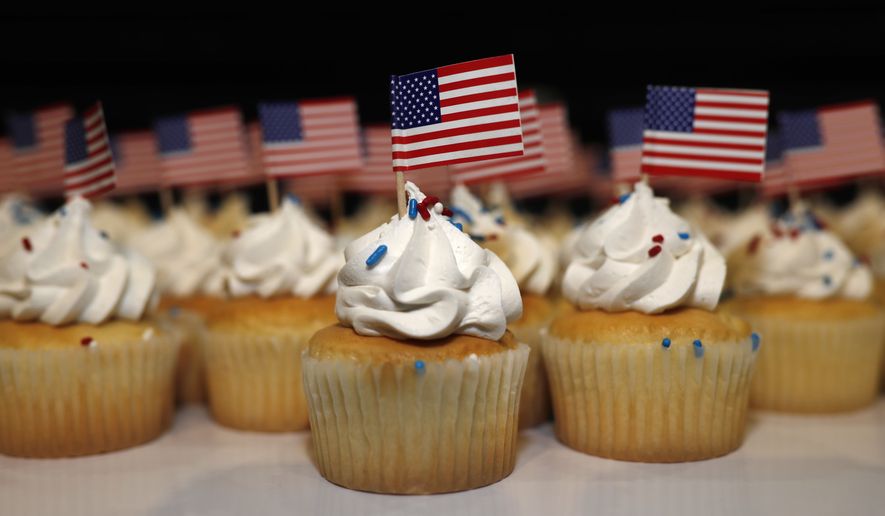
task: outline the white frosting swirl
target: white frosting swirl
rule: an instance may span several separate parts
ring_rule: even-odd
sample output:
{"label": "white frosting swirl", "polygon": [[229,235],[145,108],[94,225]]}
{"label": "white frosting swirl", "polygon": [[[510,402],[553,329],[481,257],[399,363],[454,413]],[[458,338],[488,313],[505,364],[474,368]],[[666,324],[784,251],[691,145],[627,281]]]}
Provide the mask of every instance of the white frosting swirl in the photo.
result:
{"label": "white frosting swirl", "polygon": [[831,297],[841,297],[853,299],[863,299],[869,296],[872,288],[872,275],[868,267],[861,264],[844,244],[831,232],[818,229],[811,216],[804,215],[799,217],[790,217],[772,224],[748,244],[744,258],[736,261],[733,282],[735,290],[738,294],[791,295],[811,299],[821,299]]}
{"label": "white frosting swirl", "polygon": [[701,233],[692,230],[689,224],[671,211],[667,199],[655,198],[650,187],[640,182],[636,184],[633,193],[605,212],[582,232],[575,244],[573,258],[566,271],[563,281],[563,295],[580,308],[597,308],[609,311],[633,310],[648,313],[658,313],[677,306],[690,306],[711,310],[716,307],[724,282],[726,269],[724,259]]}
{"label": "white frosting swirl", "polygon": [[499,250],[502,259],[516,279],[521,291],[537,295],[545,295],[556,277],[558,267],[555,242],[550,239],[543,240],[518,223],[505,224],[500,211],[486,209],[480,200],[476,197],[463,185],[455,185],[451,195],[451,202],[454,213],[452,219],[462,223],[472,237],[486,241],[492,239],[498,240],[493,249]]}
{"label": "white frosting swirl", "polygon": [[149,303],[154,299],[155,271],[146,259],[134,253],[120,250],[91,225],[89,218],[91,207],[83,198],[73,198],[53,216],[21,239],[19,249],[2,256],[3,281],[0,285],[0,316],[26,321],[36,320],[55,325],[75,322],[99,324],[113,317],[136,320],[140,319]]}
{"label": "white frosting swirl", "polygon": [[201,226],[183,209],[178,208],[173,210],[165,220],[138,233],[129,240],[130,245],[149,259],[157,267],[158,277],[158,287],[160,292],[180,297],[213,291],[213,283],[221,266],[221,244],[205,229]]}
{"label": "white frosting swirl", "polygon": [[[429,210],[429,218],[426,222],[420,215],[413,219],[395,216],[387,223],[351,243],[345,251],[346,263],[338,276],[339,286],[336,309],[339,320],[362,335],[376,336],[381,335],[399,339],[439,339],[456,333],[497,340],[503,336],[508,322],[518,318],[522,311],[522,303],[516,282],[504,263],[493,253],[479,246],[441,215],[442,205],[437,203]],[[412,182],[407,182],[406,187],[409,197],[421,202],[425,197]],[[367,265],[367,260],[382,245],[386,246],[386,253],[373,265]]]}
{"label": "white frosting swirl", "polygon": [[334,293],[336,285],[335,278],[344,261],[331,236],[315,224],[307,215],[299,203],[287,197],[278,211],[267,216],[256,217],[245,231],[231,241],[223,256],[227,270],[225,278],[227,292],[234,297],[254,295],[266,298],[281,295],[292,295],[303,298]]}

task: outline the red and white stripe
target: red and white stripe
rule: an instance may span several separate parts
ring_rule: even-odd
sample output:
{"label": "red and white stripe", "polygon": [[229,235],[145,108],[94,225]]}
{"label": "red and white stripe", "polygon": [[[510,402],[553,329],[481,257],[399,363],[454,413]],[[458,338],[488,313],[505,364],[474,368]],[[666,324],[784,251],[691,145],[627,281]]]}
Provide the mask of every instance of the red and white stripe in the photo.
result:
{"label": "red and white stripe", "polygon": [[612,170],[611,174],[614,182],[632,182],[639,179],[642,160],[642,145],[631,145],[612,149],[610,154]]}
{"label": "red and white stripe", "polygon": [[827,107],[819,109],[817,117],[823,144],[820,148],[791,150],[787,149],[784,153],[784,165],[788,170],[791,179],[800,187],[812,187],[825,185],[844,179],[885,171],[885,156],[883,152],[878,105],[872,102],[861,102],[852,104]]}
{"label": "red and white stripe", "polygon": [[565,188],[573,187],[575,181],[581,181],[580,177],[585,171],[576,171],[576,138],[571,132],[568,121],[567,110],[563,104],[556,103],[540,106],[539,113],[539,118],[546,168],[545,172],[516,178],[508,182],[512,195],[516,198],[530,197],[560,192]]}
{"label": "red and white stripe", "polygon": [[319,175],[298,176],[290,178],[286,181],[286,191],[294,194],[303,200],[314,205],[325,205],[330,204],[334,196],[339,195],[339,187],[342,176],[337,174],[317,174]]}
{"label": "red and white stripe", "polygon": [[365,147],[365,154],[363,166],[359,172],[344,176],[344,186],[347,190],[360,192],[389,194],[394,193],[395,179],[392,170],[391,145],[391,138],[389,126],[385,124],[366,126],[363,130],[363,135]]}
{"label": "red and white stripe", "polygon": [[441,119],[439,123],[408,129],[392,129],[393,163],[395,171],[405,171],[436,166],[523,155],[523,145],[514,61],[512,54],[441,67],[437,69]]}
{"label": "red and white stripe", "polygon": [[84,112],[81,122],[84,126],[85,130],[87,153],[86,159],[73,163],[65,164],[63,177],[65,194],[68,198],[79,196],[86,198],[93,198],[113,190],[116,185],[116,176],[114,163],[101,103],[98,102]]}
{"label": "red and white stripe", "polygon": [[302,131],[302,139],[297,142],[264,142],[263,147],[263,161],[266,174],[273,177],[283,177],[357,171],[362,167],[362,163],[357,106],[354,98],[301,101],[297,102]]}
{"label": "red and white stripe", "polygon": [[13,168],[18,186],[27,190],[33,194],[46,195],[58,192],[62,187],[62,176],[64,168],[65,154],[64,123],[75,115],[73,108],[67,104],[59,104],[38,109],[33,113],[34,127],[36,135],[36,143],[33,148],[25,149],[13,149]]}
{"label": "red and white stripe", "polygon": [[236,108],[231,107],[192,113],[187,116],[190,140],[190,150],[185,152],[161,156],[164,185],[199,185],[248,181],[260,181],[260,177],[255,178],[248,160],[242,121],[240,113]]}
{"label": "red and white stripe", "polygon": [[116,148],[118,155],[115,161],[117,172],[117,187],[114,194],[129,194],[158,189],[161,181],[161,165],[154,136],[151,131],[134,131],[120,134],[115,137]]}
{"label": "red and white stripe", "polygon": [[761,181],[764,172],[769,94],[765,91],[712,89],[696,89],[693,131],[689,133],[651,130],[646,129],[643,134],[641,172],[656,175],[699,176],[748,181]]}
{"label": "red and white stripe", "polygon": [[454,181],[469,184],[510,178],[524,175],[544,172],[546,164],[544,153],[540,122],[540,114],[535,94],[532,90],[519,91],[519,105],[523,138],[524,154],[520,156],[456,165],[452,167]]}

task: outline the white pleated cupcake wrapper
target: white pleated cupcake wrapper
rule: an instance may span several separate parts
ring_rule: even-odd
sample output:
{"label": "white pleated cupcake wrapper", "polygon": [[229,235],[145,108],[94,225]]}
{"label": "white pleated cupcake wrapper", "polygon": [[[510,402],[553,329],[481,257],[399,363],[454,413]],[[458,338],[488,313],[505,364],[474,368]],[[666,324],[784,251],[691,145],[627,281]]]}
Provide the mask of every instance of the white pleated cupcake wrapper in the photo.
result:
{"label": "white pleated cupcake wrapper", "polygon": [[631,344],[579,343],[555,338],[545,333],[542,349],[550,381],[557,438],[569,446],[589,454],[625,460],[668,462],[703,459],[725,454],[739,447],[743,439],[750,386],[755,358],[751,340],[705,345],[701,357],[691,342],[674,342],[666,349],[660,342]]}
{"label": "white pleated cupcake wrapper", "polygon": [[551,411],[551,406],[547,375],[541,355],[540,334],[543,328],[539,326],[510,329],[518,341],[528,345],[531,350],[526,369],[520,404],[519,425],[520,429],[533,427],[550,419]]}
{"label": "white pleated cupcake wrapper", "polygon": [[349,359],[317,359],[304,356],[304,381],[310,407],[310,421],[317,464],[322,475],[333,483],[359,490],[392,493],[430,493],[466,490],[495,482],[507,476],[513,469],[517,439],[518,409],[521,388],[530,349],[521,343],[518,348],[497,354],[440,362],[428,362],[420,369],[413,364],[365,364]]}
{"label": "white pleated cupcake wrapper", "polygon": [[54,457],[90,454],[130,447],[155,438],[172,422],[174,370],[179,348],[177,339],[158,333],[147,339],[103,345],[100,341],[91,347],[0,349],[0,452],[17,456]]}
{"label": "white pleated cupcake wrapper", "polygon": [[307,404],[303,388],[301,365],[301,354],[311,335],[309,331],[295,331],[273,335],[228,334],[209,330],[205,347],[206,369],[209,402],[214,418],[221,424],[244,430],[277,432],[307,430],[308,426]]}
{"label": "white pleated cupcake wrapper", "polygon": [[205,323],[199,314],[185,310],[181,310],[174,316],[165,317],[167,323],[179,337],[181,341],[181,346],[176,374],[176,400],[182,403],[201,403],[206,399],[205,374],[205,353],[204,348],[207,337],[207,329]]}
{"label": "white pleated cupcake wrapper", "polygon": [[802,412],[826,412],[848,410],[864,406],[872,402],[877,395],[885,335],[883,316],[841,321],[788,321],[783,319],[752,316],[743,316],[762,337],[763,343],[751,392],[751,405],[758,408]]}

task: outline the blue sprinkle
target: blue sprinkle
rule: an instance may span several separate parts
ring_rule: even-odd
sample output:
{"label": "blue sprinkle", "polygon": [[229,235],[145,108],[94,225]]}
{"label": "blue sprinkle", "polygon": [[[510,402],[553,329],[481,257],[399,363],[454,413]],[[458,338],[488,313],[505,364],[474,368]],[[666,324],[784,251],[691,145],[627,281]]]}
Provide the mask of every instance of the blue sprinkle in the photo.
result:
{"label": "blue sprinkle", "polygon": [[754,352],[758,350],[760,343],[760,337],[757,333],[753,332],[751,335],[752,347],[752,349]]}
{"label": "blue sprinkle", "polygon": [[300,204],[300,198],[295,194],[290,192],[286,194],[286,198],[290,201],[296,204]]}
{"label": "blue sprinkle", "polygon": [[106,240],[109,239],[109,236],[107,232],[103,230],[99,230],[101,231],[99,232],[101,237]]}
{"label": "blue sprinkle", "polygon": [[377,264],[381,260],[388,250],[387,246],[382,244],[367,258],[366,263],[367,266],[371,267]]}
{"label": "blue sprinkle", "polygon": [[168,311],[170,316],[174,317],[178,317],[180,315],[181,309],[177,306],[171,306]]}
{"label": "blue sprinkle", "polygon": [[425,363],[421,360],[416,360],[414,365],[417,373],[422,375],[425,371]]}
{"label": "blue sprinkle", "polygon": [[824,284],[827,286],[830,286],[832,282],[830,276],[826,275],[822,278]]}
{"label": "blue sprinkle", "polygon": [[632,193],[626,193],[619,196],[619,204],[623,204],[624,203],[630,198],[631,194]]}
{"label": "blue sprinkle", "polygon": [[857,258],[856,257],[853,261],[852,266],[854,267],[858,267],[861,265],[861,261]]}
{"label": "blue sprinkle", "polygon": [[682,232],[678,233],[679,238],[683,240],[687,240],[690,238],[690,234],[686,232]]}
{"label": "blue sprinkle", "polygon": [[418,204],[416,199],[410,199],[408,205],[408,215],[410,219],[415,219],[419,210],[417,208]]}
{"label": "blue sprinkle", "polygon": [[505,220],[503,216],[500,216],[495,219],[495,222],[500,225],[505,225]]}
{"label": "blue sprinkle", "polygon": [[665,349],[667,349],[669,348],[671,344],[671,340],[669,338],[665,338],[662,340],[662,344]]}
{"label": "blue sprinkle", "polygon": [[471,234],[470,236],[473,240],[478,241],[480,242],[485,241],[485,237],[481,235],[475,235]]}
{"label": "blue sprinkle", "polygon": [[696,358],[700,358],[704,356],[704,351],[701,340],[697,339],[693,341],[694,350],[694,354]]}
{"label": "blue sprinkle", "polygon": [[454,227],[455,226],[458,229],[463,232],[463,225],[460,223],[455,222],[450,220],[450,221]]}
{"label": "blue sprinkle", "polygon": [[473,224],[473,219],[465,211],[457,207],[453,206],[449,206],[449,208],[453,213],[455,215],[465,220],[466,223]]}
{"label": "blue sprinkle", "polygon": [[67,210],[66,212],[66,207],[62,206],[59,210],[59,212],[62,217],[66,216]]}
{"label": "blue sprinkle", "polygon": [[828,250],[824,252],[823,257],[824,260],[828,261],[832,260],[834,256],[834,252],[832,250]]}

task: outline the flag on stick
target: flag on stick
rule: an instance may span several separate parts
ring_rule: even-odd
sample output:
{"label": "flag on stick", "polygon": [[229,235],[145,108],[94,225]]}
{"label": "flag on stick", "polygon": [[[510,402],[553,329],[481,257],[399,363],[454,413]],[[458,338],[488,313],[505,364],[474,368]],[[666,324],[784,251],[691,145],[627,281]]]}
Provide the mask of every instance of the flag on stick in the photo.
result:
{"label": "flag on stick", "polygon": [[58,104],[37,109],[33,112],[9,115],[6,119],[7,134],[12,144],[12,171],[16,178],[17,187],[39,194],[49,194],[59,191],[63,186],[62,177],[65,160],[65,141],[64,132],[65,122],[75,115],[73,108],[67,104]]}
{"label": "flag on stick", "polygon": [[94,198],[113,190],[116,185],[116,172],[107,129],[101,103],[97,101],[80,116],[67,121],[65,125],[65,161],[63,181],[66,198],[81,196],[85,198]]}
{"label": "flag on stick", "polygon": [[769,96],[767,91],[655,86],[649,86],[647,92],[641,162],[641,172],[653,175],[695,176],[758,182],[763,179]]}
{"label": "flag on stick", "polygon": [[638,180],[640,176],[643,136],[644,114],[644,108],[628,108],[610,111],[607,118],[611,171],[611,179],[616,182],[630,182]]}
{"label": "flag on stick", "polygon": [[157,151],[155,138],[151,131],[132,131],[111,136],[110,142],[116,168],[117,182],[115,193],[122,194],[129,194],[152,190],[156,190],[161,185],[161,165]]}

